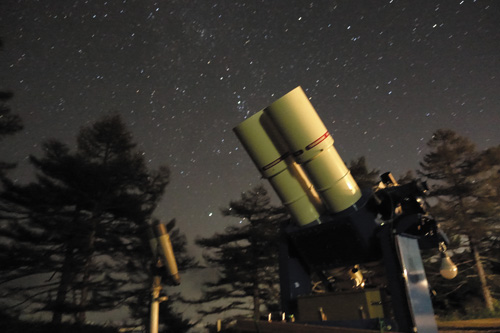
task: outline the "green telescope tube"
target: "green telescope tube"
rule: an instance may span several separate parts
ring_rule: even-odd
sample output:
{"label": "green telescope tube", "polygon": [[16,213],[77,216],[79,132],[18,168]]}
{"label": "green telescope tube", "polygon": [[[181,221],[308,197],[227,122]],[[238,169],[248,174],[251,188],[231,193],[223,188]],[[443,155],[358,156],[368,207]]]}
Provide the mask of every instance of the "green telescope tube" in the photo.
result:
{"label": "green telescope tube", "polygon": [[234,132],[242,143],[251,158],[264,178],[268,180],[281,200],[297,223],[303,225],[319,220],[322,204],[320,199],[316,192],[300,167],[294,162],[289,153],[286,144],[283,142],[271,121],[262,110],[244,121],[234,128]]}
{"label": "green telescope tube", "polygon": [[361,196],[361,191],[333,145],[333,139],[300,86],[293,90],[270,105],[264,111],[271,119],[290,149],[294,158],[302,167],[329,210],[335,213],[345,210],[357,202]]}

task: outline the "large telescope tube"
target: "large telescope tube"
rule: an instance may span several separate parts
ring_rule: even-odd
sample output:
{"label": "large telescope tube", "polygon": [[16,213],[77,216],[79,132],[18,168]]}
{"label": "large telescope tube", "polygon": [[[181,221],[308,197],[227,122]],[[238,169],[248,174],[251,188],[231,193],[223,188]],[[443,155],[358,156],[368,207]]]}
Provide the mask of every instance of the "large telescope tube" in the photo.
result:
{"label": "large telescope tube", "polygon": [[299,165],[293,161],[286,145],[282,140],[268,116],[262,110],[244,121],[234,128],[234,131],[264,178],[268,180],[278,195],[282,202],[299,225],[305,225],[315,221],[319,220],[322,204],[320,199]]}
{"label": "large telescope tube", "polygon": [[342,211],[350,207],[360,199],[361,195],[360,189],[342,160],[333,145],[333,139],[311,104],[301,87],[297,87],[293,90],[270,105],[264,111],[271,119],[290,149],[295,159],[303,168],[328,209],[334,213]]}

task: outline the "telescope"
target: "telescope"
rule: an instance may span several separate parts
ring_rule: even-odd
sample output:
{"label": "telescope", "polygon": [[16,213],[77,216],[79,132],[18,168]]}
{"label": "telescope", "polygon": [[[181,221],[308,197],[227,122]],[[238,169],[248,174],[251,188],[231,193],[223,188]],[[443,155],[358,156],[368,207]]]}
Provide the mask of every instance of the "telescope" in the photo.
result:
{"label": "telescope", "polygon": [[[165,276],[176,285],[180,285],[180,278],[173,248],[170,237],[167,231],[166,226],[158,221],[154,221],[148,230],[148,234],[149,244],[153,254],[154,262],[152,269],[153,273],[153,278],[151,292],[150,315],[150,322],[149,333],[158,333],[159,317],[159,311],[160,303],[168,299],[167,295],[160,296],[161,290],[163,289],[161,284],[162,276]],[[164,273],[159,272],[161,268]]]}
{"label": "telescope", "polygon": [[166,276],[170,278],[176,285],[180,284],[180,278],[179,274],[176,260],[171,241],[165,225],[156,221],[155,222],[148,231],[149,237],[149,243],[154,257],[159,259],[160,267],[163,267],[165,270]]}
{"label": "telescope", "polygon": [[[440,231],[435,220],[426,211],[423,198],[427,189],[426,184],[418,180],[402,185],[398,184],[389,172],[382,174],[380,184],[374,189],[360,189],[350,172],[334,147],[334,140],[300,86],[282,97],[236,126],[234,131],[264,179],[267,179],[290,214],[290,222],[283,228],[280,244],[280,278],[282,311],[295,317],[298,323],[318,323],[331,326],[385,330],[390,326],[399,332],[438,332],[419,249],[439,248],[448,243],[446,235]],[[362,271],[363,264],[374,265],[376,262],[385,270],[384,286],[366,287]],[[331,278],[331,272],[344,269],[352,286],[347,290]],[[317,293],[312,286],[323,284],[322,293]],[[321,308],[321,318],[317,317]]]}

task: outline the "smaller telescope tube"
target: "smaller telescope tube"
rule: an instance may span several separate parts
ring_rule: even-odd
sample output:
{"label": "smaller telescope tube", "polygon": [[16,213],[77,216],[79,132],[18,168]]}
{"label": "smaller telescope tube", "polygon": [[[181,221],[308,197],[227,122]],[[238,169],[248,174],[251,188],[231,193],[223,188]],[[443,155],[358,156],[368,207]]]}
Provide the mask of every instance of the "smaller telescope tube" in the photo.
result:
{"label": "smaller telescope tube", "polygon": [[287,149],[286,145],[282,140],[268,116],[261,110],[235,127],[234,131],[263,177],[269,181],[281,200],[297,223],[302,226],[310,223],[319,220],[322,204],[319,197],[299,165],[293,161]]}
{"label": "smaller telescope tube", "polygon": [[333,139],[300,86],[299,86],[264,109],[264,113],[269,115],[277,129],[288,145],[294,158],[303,168],[328,209],[335,213],[340,212],[354,205],[361,197],[361,191],[333,145]]}
{"label": "smaller telescope tube", "polygon": [[175,283],[178,284],[180,283],[180,278],[177,265],[170,238],[168,233],[164,224],[159,223],[154,225],[157,238],[158,242],[160,246],[160,252],[162,259],[163,264],[166,266],[167,272],[173,278]]}

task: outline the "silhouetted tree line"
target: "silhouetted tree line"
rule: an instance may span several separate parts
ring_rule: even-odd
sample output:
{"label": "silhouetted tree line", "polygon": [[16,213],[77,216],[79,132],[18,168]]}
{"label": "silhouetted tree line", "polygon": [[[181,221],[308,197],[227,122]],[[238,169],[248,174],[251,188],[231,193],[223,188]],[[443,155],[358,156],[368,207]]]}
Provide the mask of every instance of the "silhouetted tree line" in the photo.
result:
{"label": "silhouetted tree line", "polygon": [[[128,308],[130,325],[141,325],[145,327],[149,324],[149,306],[151,297],[152,267],[156,262],[152,256],[146,231],[153,222],[153,213],[161,198],[170,179],[170,172],[166,165],[154,170],[149,168],[142,153],[137,148],[132,136],[118,115],[105,117],[80,129],[76,137],[76,150],[70,149],[70,145],[54,139],[43,142],[43,153],[41,157],[33,156],[29,157],[36,179],[28,184],[12,181],[7,174],[17,166],[14,162],[0,160],[0,331],[5,332],[29,331],[34,332],[113,332],[117,329],[88,324],[87,313]],[[12,113],[8,103],[14,96],[12,92],[0,91],[0,141],[23,130],[22,118]],[[160,304],[160,327],[169,331],[185,332],[194,325],[174,311],[172,306],[178,297],[170,294],[168,300]],[[186,251],[187,239],[176,226],[176,221],[172,220],[167,225],[180,271],[198,265]],[[172,282],[165,276],[162,283],[167,285]],[[33,318],[46,318],[37,323]],[[30,315],[33,320],[25,320]]]}
{"label": "silhouetted tree line", "polygon": [[461,136],[453,131],[441,129],[435,132],[427,144],[429,151],[423,158],[419,175],[426,177],[431,185],[430,197],[435,200],[430,210],[452,240],[452,252],[460,273],[454,280],[448,281],[438,278],[433,266],[429,266],[428,273],[429,279],[437,292],[434,302],[437,312],[444,315],[471,316],[499,313],[498,303],[500,288],[500,205],[500,145],[479,151],[468,138]]}
{"label": "silhouetted tree line", "polygon": [[[90,125],[82,128],[77,135],[76,151],[72,151],[67,144],[57,140],[50,140],[43,143],[42,157],[29,156],[37,178],[26,185],[11,181],[7,176],[7,171],[15,166],[11,163],[1,163],[0,238],[2,312],[14,316],[29,313],[50,313],[52,327],[64,327],[63,322],[71,321],[84,328],[88,312],[99,312],[128,307],[133,317],[148,323],[148,312],[152,261],[146,231],[153,219],[153,213],[169,181],[170,175],[166,165],[154,170],[149,169],[141,152],[137,149],[132,137],[119,116],[108,116]],[[175,227],[175,221],[170,221],[170,233],[181,271],[195,264],[193,258],[186,254],[186,239]],[[0,139],[21,130],[20,118],[11,114],[4,102],[11,94],[1,94]],[[162,305],[162,318],[176,326],[178,332],[186,331],[191,325],[172,310],[171,300]]]}

